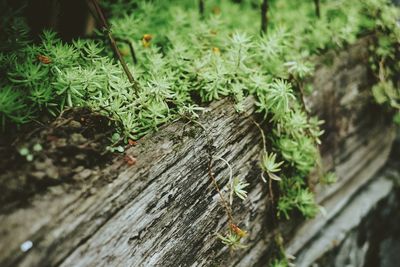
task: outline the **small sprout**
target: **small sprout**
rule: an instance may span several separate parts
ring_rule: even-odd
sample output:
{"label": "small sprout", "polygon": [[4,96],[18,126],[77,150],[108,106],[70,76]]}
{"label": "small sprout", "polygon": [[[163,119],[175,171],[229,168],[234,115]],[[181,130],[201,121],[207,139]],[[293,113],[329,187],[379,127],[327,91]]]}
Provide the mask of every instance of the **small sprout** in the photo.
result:
{"label": "small sprout", "polygon": [[42,145],[38,143],[36,143],[33,147],[33,151],[38,152],[42,151],[43,149]]}
{"label": "small sprout", "polygon": [[233,224],[231,224],[228,233],[224,236],[220,234],[217,234],[217,236],[221,241],[223,244],[228,246],[232,249],[234,250],[246,248],[247,246],[241,243],[241,239],[247,235],[247,232],[240,229],[237,225]]}
{"label": "small sprout", "polygon": [[117,152],[121,153],[125,151],[124,147],[120,145],[117,146],[117,145],[121,140],[122,139],[120,134],[116,132],[117,133],[114,133],[110,139],[110,140],[112,143],[113,144],[109,146],[105,149],[113,153],[116,152]]}
{"label": "small sprout", "polygon": [[297,196],[297,207],[303,215],[307,218],[312,218],[317,214],[319,210],[318,206],[315,202],[315,201],[313,193],[306,189],[302,190],[299,190],[299,192]]}
{"label": "small sprout", "polygon": [[122,146],[118,146],[116,147],[116,151],[117,151],[121,153],[125,152],[124,151],[124,147]]}
{"label": "small sprout", "polygon": [[326,122],[322,120],[318,120],[318,118],[316,117],[310,117],[308,123],[309,121],[309,131],[312,137],[314,137],[315,142],[319,145],[322,143],[319,137],[323,135],[325,131],[320,129],[320,126]]}
{"label": "small sprout", "polygon": [[245,200],[247,197],[247,192],[248,191],[244,190],[249,184],[242,180],[237,177],[235,177],[233,181],[233,191],[237,197],[238,197],[243,200]]}
{"label": "small sprout", "polygon": [[237,235],[241,238],[242,238],[248,235],[247,231],[245,231],[241,229],[235,224],[230,224],[230,229]]}
{"label": "small sprout", "polygon": [[299,77],[297,78],[303,79],[308,76],[312,74],[314,70],[313,66],[309,63],[307,62],[305,63],[301,61],[289,61],[284,64],[284,66],[288,68],[288,72],[294,76],[295,77]]}
{"label": "small sprout", "polygon": [[119,133],[114,133],[111,138],[111,141],[114,143],[116,143],[120,141],[121,137]]}
{"label": "small sprout", "polygon": [[33,161],[34,158],[32,154],[28,154],[26,157],[26,160],[30,162]]}
{"label": "small sprout", "polygon": [[29,149],[25,147],[22,147],[19,151],[20,155],[23,156],[27,156],[29,153]]}
{"label": "small sprout", "polygon": [[281,170],[280,167],[284,162],[283,161],[276,163],[276,154],[274,153],[269,153],[271,154],[265,153],[261,161],[261,167],[268,175],[272,180],[281,181],[282,179],[277,175],[275,173],[280,171]]}
{"label": "small sprout", "polygon": [[29,160],[29,162],[33,160],[34,156],[31,153],[28,148],[24,147],[23,147],[19,150],[19,154],[24,157],[25,157],[28,162]]}
{"label": "small sprout", "polygon": [[192,104],[189,104],[179,107],[178,112],[181,116],[186,117],[190,119],[195,119],[199,118],[199,112],[203,112],[205,109],[202,107],[197,106]]}
{"label": "small sprout", "polygon": [[394,123],[397,123],[395,124],[400,125],[400,112],[397,112],[394,117],[393,119]]}
{"label": "small sprout", "polygon": [[335,173],[333,172],[329,172],[327,173],[321,178],[321,182],[328,185],[333,184],[337,182],[337,177]]}
{"label": "small sprout", "polygon": [[33,242],[29,240],[27,241],[26,241],[20,245],[20,249],[22,252],[26,252],[32,248],[33,246]]}
{"label": "small sprout", "polygon": [[240,243],[240,237],[234,234],[230,233],[229,233],[225,236],[223,236],[219,234],[217,234],[217,236],[221,241],[223,244],[228,246],[234,250],[235,250],[247,247],[246,246]]}
{"label": "small sprout", "polygon": [[304,90],[304,91],[306,95],[310,95],[314,90],[314,88],[312,84],[310,83],[308,84],[306,84]]}
{"label": "small sprout", "polygon": [[110,153],[120,152],[118,153],[123,153],[124,151],[124,147],[122,146],[115,146],[117,147],[111,146],[107,146],[106,150],[112,152]]}

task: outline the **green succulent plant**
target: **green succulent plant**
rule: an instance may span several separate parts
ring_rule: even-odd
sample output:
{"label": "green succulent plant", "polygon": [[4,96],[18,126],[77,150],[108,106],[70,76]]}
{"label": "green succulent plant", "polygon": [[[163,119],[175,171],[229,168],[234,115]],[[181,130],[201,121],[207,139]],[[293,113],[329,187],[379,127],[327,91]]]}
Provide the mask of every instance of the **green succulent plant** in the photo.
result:
{"label": "green succulent plant", "polygon": [[[372,46],[371,68],[376,72],[379,83],[371,90],[377,102],[395,109],[394,121],[399,121],[399,90],[393,80],[400,67],[395,58],[400,41],[399,10],[384,0],[321,1],[317,17],[312,1],[291,1],[283,0],[269,1],[268,14],[268,29],[260,36],[259,20],[254,19],[259,13],[248,0],[236,5],[231,1],[209,1],[219,7],[213,11],[199,15],[197,1],[175,0],[132,1],[118,0],[100,2],[110,16],[111,31],[116,38],[125,39],[133,46],[137,64],[127,66],[141,90],[134,90],[120,65],[112,56],[112,50],[101,38],[106,39],[103,32],[96,32],[100,40],[77,39],[70,43],[62,42],[53,31],[44,31],[39,42],[30,41],[28,25],[21,15],[0,3],[0,9],[4,14],[0,19],[0,28],[5,29],[0,38],[0,122],[5,131],[9,124],[21,124],[39,119],[43,111],[57,116],[66,106],[77,107],[86,107],[108,116],[120,126],[110,142],[109,150],[122,153],[125,148],[118,143],[123,140],[138,139],[147,134],[158,130],[160,125],[182,117],[195,119],[204,104],[226,97],[233,99],[237,112],[245,112],[244,100],[251,95],[255,100],[257,109],[270,127],[268,134],[268,151],[274,152],[262,154],[260,166],[270,179],[278,181],[280,189],[278,204],[278,216],[288,218],[296,210],[308,217],[312,217],[319,209],[304,181],[318,162],[318,146],[323,132],[320,128],[322,123],[317,117],[310,117],[302,100],[302,92],[314,70],[311,59],[329,49],[338,49],[355,41],[358,36],[373,31],[378,35],[378,42]],[[245,199],[247,183],[242,180],[233,179],[232,192],[241,199]],[[219,237],[223,243],[234,248],[241,247],[240,238],[235,232]],[[126,50],[124,57],[131,58],[132,50]],[[31,153],[24,150],[20,154],[26,157]]]}

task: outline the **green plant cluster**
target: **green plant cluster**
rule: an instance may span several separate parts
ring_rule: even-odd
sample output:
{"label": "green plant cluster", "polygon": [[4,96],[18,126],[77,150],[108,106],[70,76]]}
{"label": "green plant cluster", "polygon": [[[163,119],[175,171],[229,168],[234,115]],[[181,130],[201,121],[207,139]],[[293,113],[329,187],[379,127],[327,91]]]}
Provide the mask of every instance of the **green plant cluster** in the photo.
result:
{"label": "green plant cluster", "polygon": [[[317,161],[321,121],[308,115],[302,100],[307,78],[313,74],[314,67],[310,59],[328,49],[337,49],[355,41],[357,36],[374,31],[381,31],[379,56],[384,62],[395,61],[393,50],[386,49],[387,43],[399,42],[399,32],[395,19],[398,11],[385,0],[351,0],[321,1],[321,18],[314,15],[314,1],[294,1],[280,0],[270,1],[268,33],[260,36],[259,13],[259,4],[257,0],[244,0],[237,4],[230,1],[214,0],[206,1],[205,16],[200,16],[195,1],[178,0],[130,1],[102,1],[109,15],[114,36],[125,39],[133,44],[138,64],[127,63],[140,89],[135,91],[117,62],[110,57],[111,51],[106,43],[80,39],[68,44],[58,39],[54,33],[47,31],[43,33],[40,43],[29,42],[29,29],[23,20],[17,17],[2,19],[2,28],[8,28],[8,38],[0,50],[0,122],[5,127],[10,122],[21,124],[39,118],[43,112],[55,115],[67,106],[84,106],[102,112],[120,124],[119,133],[122,138],[137,139],[150,132],[157,130],[158,126],[180,116],[195,117],[202,104],[225,97],[232,97],[238,112],[243,112],[243,100],[250,95],[256,99],[257,109],[273,129],[267,139],[267,149],[261,158],[261,167],[270,179],[280,180],[281,194],[278,204],[278,214],[288,219],[293,210],[298,210],[307,217],[313,216],[317,210],[312,194],[304,182]],[[398,105],[398,91],[394,93],[385,89],[373,89],[380,102],[387,102],[387,95],[395,95],[392,102]],[[121,44],[121,49],[128,62],[130,60],[129,49]],[[390,75],[389,70],[385,68],[385,77]],[[243,198],[246,193],[237,190]]]}
{"label": "green plant cluster", "polygon": [[371,68],[374,72],[378,81],[372,89],[373,94],[377,103],[387,106],[390,109],[394,111],[394,122],[400,125],[400,63],[398,59],[400,55],[400,25],[399,23],[400,13],[399,9],[392,8],[389,6],[381,6],[375,1],[369,0],[369,9],[372,15],[375,19],[376,26],[375,31],[375,35],[377,39],[375,43],[371,45],[370,50],[372,51],[369,61],[370,59]]}
{"label": "green plant cluster", "polygon": [[[313,64],[309,60],[312,55],[318,54],[328,49],[337,49],[355,41],[357,36],[370,32],[378,27],[379,23],[374,17],[372,6],[382,7],[382,9],[394,10],[386,0],[352,1],[322,1],[323,10],[319,19],[315,16],[313,1],[270,1],[269,24],[268,34],[259,37],[259,1],[241,1],[240,5],[227,1],[206,1],[206,18],[201,17],[194,2],[177,0],[172,2],[158,1],[136,3],[129,11],[124,11],[116,5],[111,5],[113,32],[116,36],[127,39],[134,43],[139,64],[133,70],[142,74],[152,73],[155,68],[158,73],[164,73],[150,62],[156,62],[167,69],[176,71],[167,79],[175,79],[173,83],[178,87],[172,90],[181,93],[182,100],[187,102],[193,94],[200,96],[203,103],[229,96],[235,100],[237,110],[242,112],[242,100],[249,95],[256,96],[258,109],[273,126],[273,133],[268,136],[271,144],[268,149],[276,153],[279,160],[284,165],[275,166],[281,174],[268,170],[268,164],[274,167],[276,158],[267,158],[273,154],[262,155],[261,166],[270,178],[282,176],[281,190],[282,194],[278,206],[278,214],[284,214],[288,219],[290,211],[298,209],[308,218],[316,213],[317,207],[309,190],[302,181],[315,166],[318,156],[317,144],[322,133],[319,129],[320,121],[316,118],[310,118],[304,109],[301,99],[305,85],[303,81],[313,74]],[[153,38],[150,47],[143,46],[143,34],[151,34]]]}

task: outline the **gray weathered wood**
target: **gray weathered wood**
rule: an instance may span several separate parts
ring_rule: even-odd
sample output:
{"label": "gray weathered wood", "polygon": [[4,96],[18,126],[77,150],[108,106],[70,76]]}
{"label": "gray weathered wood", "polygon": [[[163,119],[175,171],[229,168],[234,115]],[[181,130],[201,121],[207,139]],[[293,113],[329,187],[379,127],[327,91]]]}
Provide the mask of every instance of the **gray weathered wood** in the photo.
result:
{"label": "gray weathered wood", "polygon": [[[273,225],[268,215],[269,205],[267,194],[267,186],[261,181],[258,161],[261,150],[261,137],[259,131],[246,115],[236,113],[230,100],[222,100],[212,104],[199,120],[205,127],[212,141],[212,153],[214,157],[221,156],[231,164],[235,176],[243,177],[250,183],[248,199],[243,203],[234,201],[234,215],[240,226],[249,230],[248,247],[242,250],[231,252],[216,239],[215,234],[225,230],[227,220],[218,196],[207,174],[209,155],[207,151],[207,134],[196,124],[178,121],[161,128],[158,132],[139,141],[138,145],[128,150],[127,154],[137,157],[137,163],[130,167],[121,158],[116,158],[112,165],[91,173],[85,180],[51,187],[43,194],[34,196],[29,206],[0,214],[0,266],[210,266],[214,265],[231,266],[265,266],[273,239]],[[324,204],[349,184],[356,183],[355,188],[369,179],[384,163],[393,138],[392,129],[372,102],[369,91],[372,80],[366,63],[369,38],[365,38],[334,56],[333,65],[319,65],[313,82],[316,91],[307,101],[312,109],[326,121],[327,134],[324,138],[323,161],[327,169],[335,169],[340,177],[339,184],[329,188],[319,185],[315,187],[319,201]],[[290,241],[291,253],[295,254],[323,227],[323,223],[316,226],[305,239],[297,235]],[[230,173],[224,162],[216,160],[213,166],[213,170],[221,187],[225,189]],[[27,240],[33,241],[33,247],[27,252],[20,251],[20,245]],[[252,115],[254,101],[249,97],[245,102],[245,111]],[[327,206],[328,213],[333,210],[339,206]],[[345,194],[349,198],[353,190]],[[289,224],[291,230],[296,226]],[[367,168],[369,172],[361,172]]]}

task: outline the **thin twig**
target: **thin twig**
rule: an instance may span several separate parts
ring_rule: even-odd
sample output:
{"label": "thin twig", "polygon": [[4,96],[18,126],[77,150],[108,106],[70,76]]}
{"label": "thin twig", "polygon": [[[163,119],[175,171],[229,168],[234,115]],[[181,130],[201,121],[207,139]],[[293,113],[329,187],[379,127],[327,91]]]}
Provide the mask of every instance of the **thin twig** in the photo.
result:
{"label": "thin twig", "polygon": [[129,47],[132,58],[133,63],[136,64],[137,64],[137,60],[136,55],[132,42],[130,40],[118,37],[115,37],[115,40],[118,41],[122,42],[128,45]]}
{"label": "thin twig", "polygon": [[[215,177],[213,173],[212,172],[212,167],[213,157],[211,153],[211,149],[207,148],[207,151],[209,155],[208,170],[208,174],[211,180],[213,185],[220,197],[223,204],[223,206],[227,215],[228,219],[230,225],[234,225],[234,220],[233,218],[231,209],[224,197],[218,185]],[[181,116],[183,117],[194,123],[198,125],[202,128],[205,133],[207,141],[207,147],[211,144],[211,137],[210,137],[208,132],[204,125],[203,125],[199,122],[187,116],[183,115]],[[222,160],[230,166],[228,162],[220,157],[217,158]]]}
{"label": "thin twig", "polygon": [[268,8],[269,10],[268,0],[263,0],[263,2],[261,6],[261,35],[263,35],[267,33],[268,21]]}
{"label": "thin twig", "polygon": [[229,223],[230,225],[234,225],[234,220],[233,218],[231,209],[224,197],[218,185],[215,177],[212,172],[212,157],[210,157],[208,164],[208,174],[214,186],[220,197],[227,215],[228,217]]}
{"label": "thin twig", "polygon": [[[261,126],[252,116],[253,115],[246,114],[256,126],[260,132],[260,133],[262,137],[263,147],[263,151],[265,155],[267,153],[266,144],[266,139],[265,134]],[[272,180],[270,177],[268,180],[268,186],[271,203],[274,204],[274,195],[272,187]],[[267,182],[263,174],[265,173],[263,172],[265,171],[261,170],[261,178],[265,183]]]}
{"label": "thin twig", "polygon": [[[130,40],[119,37],[114,37],[115,40],[119,42],[122,42],[128,45],[129,47],[132,58],[132,60],[133,64],[137,64],[137,60],[135,51],[132,43]],[[104,36],[85,36],[84,38],[96,40],[99,40],[104,41]]]}
{"label": "thin twig", "polygon": [[205,8],[204,0],[199,0],[199,11],[201,18],[204,18]]}
{"label": "thin twig", "polygon": [[103,31],[106,32],[112,48],[114,51],[123,68],[123,69],[132,85],[135,91],[138,91],[139,89],[138,83],[136,81],[133,77],[120,51],[112,34],[109,26],[103,12],[100,7],[97,0],[90,0],[94,8],[96,13],[96,17]]}
{"label": "thin twig", "polygon": [[222,161],[228,166],[230,173],[229,181],[230,187],[230,193],[229,204],[232,205],[233,203],[233,194],[234,190],[233,179],[233,170],[231,166],[228,161],[223,158],[218,156],[214,158]]}
{"label": "thin twig", "polygon": [[315,6],[315,12],[317,17],[319,18],[321,17],[320,10],[320,0],[314,0]]}
{"label": "thin twig", "polygon": [[262,128],[259,123],[255,121],[255,120],[252,116],[247,114],[248,116],[251,120],[256,126],[259,130],[262,137],[263,148],[263,152],[265,153],[267,152],[266,147],[266,139],[265,134]]}

